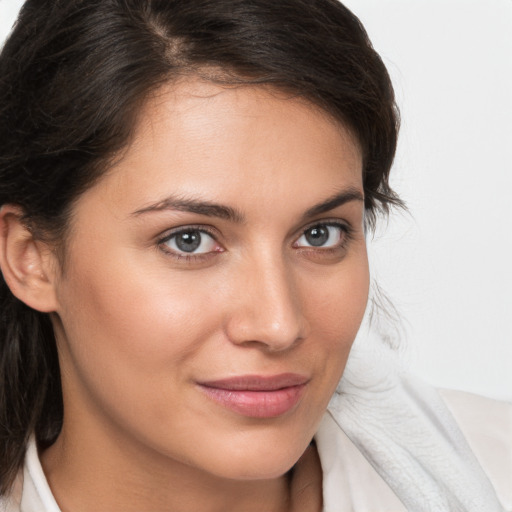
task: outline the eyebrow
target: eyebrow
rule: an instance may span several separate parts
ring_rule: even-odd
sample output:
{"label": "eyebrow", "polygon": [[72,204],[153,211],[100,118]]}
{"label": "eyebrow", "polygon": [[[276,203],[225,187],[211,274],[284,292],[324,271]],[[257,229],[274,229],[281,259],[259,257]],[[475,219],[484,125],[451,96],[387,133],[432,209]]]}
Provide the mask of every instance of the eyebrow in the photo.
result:
{"label": "eyebrow", "polygon": [[131,214],[136,216],[147,213],[168,210],[174,210],[193,213],[211,217],[216,217],[238,223],[243,223],[245,220],[244,215],[239,211],[231,207],[207,201],[169,196],[161,201],[138,210]]}
{"label": "eyebrow", "polygon": [[[236,223],[245,223],[245,217],[242,212],[234,208],[224,205],[202,200],[189,199],[170,196],[158,202],[133,212],[132,215],[137,216],[147,213],[169,210],[174,210],[193,213],[211,217],[215,217],[227,220]],[[325,213],[351,201],[364,201],[363,193],[359,189],[354,187],[350,187],[309,208],[302,217],[302,220],[306,220],[312,217]]]}
{"label": "eyebrow", "polygon": [[351,201],[364,201],[364,196],[361,190],[354,187],[350,187],[339,192],[322,202],[312,207],[305,212],[303,216],[303,220],[306,220],[310,218],[330,211]]}

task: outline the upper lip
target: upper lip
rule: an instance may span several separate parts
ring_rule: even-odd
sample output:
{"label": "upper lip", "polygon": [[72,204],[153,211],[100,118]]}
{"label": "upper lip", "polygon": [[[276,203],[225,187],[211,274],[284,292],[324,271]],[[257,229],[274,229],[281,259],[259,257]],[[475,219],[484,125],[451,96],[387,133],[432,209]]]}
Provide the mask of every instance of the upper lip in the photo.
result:
{"label": "upper lip", "polygon": [[203,381],[199,383],[200,385],[213,388],[237,391],[273,391],[285,388],[302,385],[308,382],[308,378],[298,374],[290,373],[285,373],[271,376],[257,375],[244,375],[209,381]]}

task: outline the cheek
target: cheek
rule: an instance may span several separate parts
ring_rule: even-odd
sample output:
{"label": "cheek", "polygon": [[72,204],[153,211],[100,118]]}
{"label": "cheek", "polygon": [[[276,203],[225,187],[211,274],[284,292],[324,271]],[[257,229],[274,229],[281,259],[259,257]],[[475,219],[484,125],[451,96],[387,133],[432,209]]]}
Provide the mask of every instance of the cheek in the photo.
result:
{"label": "cheek", "polygon": [[[321,384],[323,391],[318,394],[323,405],[327,405],[328,400],[335,389],[343,372],[354,340],[358,331],[366,309],[370,280],[366,249],[365,245],[361,243],[351,256],[344,261],[335,269],[327,269],[314,280],[310,276],[302,282],[302,295],[304,299],[304,313],[309,323],[310,331],[310,357],[315,360],[318,367],[323,369],[321,373]],[[319,286],[314,285],[319,282]]]}
{"label": "cheek", "polygon": [[86,424],[91,417],[103,417],[150,444],[162,439],[162,446],[167,446],[170,430],[176,439],[184,433],[195,431],[195,423],[190,422],[189,406],[191,389],[188,384],[197,371],[197,360],[202,359],[218,315],[208,288],[191,285],[185,272],[183,277],[170,279],[169,272],[156,270],[150,265],[144,266],[137,257],[130,258],[125,252],[122,266],[94,259],[95,265],[77,262],[61,291],[64,308],[60,317],[65,330],[59,341],[63,379],[63,388],[67,396],[68,411]]}
{"label": "cheek", "polygon": [[342,272],[338,279],[332,279],[329,284],[329,288],[323,300],[319,297],[316,308],[316,314],[312,315],[317,318],[318,328],[323,330],[323,338],[329,341],[330,363],[338,367],[337,374],[334,384],[333,391],[344,369],[351,348],[358,331],[366,309],[370,282],[366,251],[356,260],[353,265],[347,266],[346,270]]}
{"label": "cheek", "polygon": [[354,339],[365,311],[368,298],[369,286],[369,271],[365,244],[360,243],[350,256],[340,264],[338,268],[325,270],[325,276],[319,269],[319,275],[316,280],[310,276],[303,283],[303,295],[306,301],[306,314],[315,328],[334,344],[341,346],[350,345]]}
{"label": "cheek", "polygon": [[76,350],[82,349],[101,357],[105,365],[114,363],[115,368],[120,367],[122,362],[131,362],[140,370],[155,371],[154,364],[168,367],[171,357],[177,363],[195,350],[194,333],[200,328],[199,319],[203,322],[208,321],[204,314],[200,317],[197,313],[204,301],[202,295],[193,292],[183,293],[180,282],[170,282],[150,269],[143,269],[135,265],[131,266],[126,260],[122,266],[88,267],[77,269],[66,287],[62,301],[65,307],[62,313],[62,320],[66,330],[66,337]]}
{"label": "cheek", "polygon": [[187,362],[199,350],[205,333],[214,321],[212,312],[205,309],[204,288],[187,286],[187,278],[170,280],[168,271],[161,270],[138,257],[136,252],[125,251],[119,258],[102,258],[100,254],[89,253],[87,258],[74,258],[68,275],[60,288],[60,302],[64,306],[59,313],[64,331],[58,342],[64,365],[72,370],[68,374],[76,387],[80,386],[107,403],[122,401],[149,405],[158,396],[166,393],[162,383],[169,387],[170,377],[178,382],[186,378]]}

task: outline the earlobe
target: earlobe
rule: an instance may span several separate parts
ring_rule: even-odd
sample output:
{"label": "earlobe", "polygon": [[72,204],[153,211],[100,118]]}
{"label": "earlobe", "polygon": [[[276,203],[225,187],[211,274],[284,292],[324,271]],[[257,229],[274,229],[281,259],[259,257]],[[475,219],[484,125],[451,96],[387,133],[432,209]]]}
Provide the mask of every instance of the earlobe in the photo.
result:
{"label": "earlobe", "polygon": [[54,256],[47,244],[35,239],[23,219],[23,212],[21,208],[14,205],[3,205],[0,209],[0,267],[5,281],[13,294],[20,300],[33,309],[43,312],[51,312],[56,311],[57,307],[55,288]]}

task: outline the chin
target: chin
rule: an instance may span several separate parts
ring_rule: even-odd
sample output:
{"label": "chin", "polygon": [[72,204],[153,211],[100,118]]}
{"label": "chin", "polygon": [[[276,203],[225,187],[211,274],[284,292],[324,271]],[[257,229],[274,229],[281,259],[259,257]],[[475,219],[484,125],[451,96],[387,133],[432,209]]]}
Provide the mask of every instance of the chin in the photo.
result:
{"label": "chin", "polygon": [[300,458],[304,452],[306,447],[291,456],[288,454],[279,455],[274,452],[272,456],[267,456],[263,457],[259,456],[249,458],[244,457],[239,460],[230,460],[228,464],[223,466],[222,474],[218,475],[224,478],[235,480],[245,480],[249,481],[260,480],[269,480],[279,478],[288,472],[296,463]]}
{"label": "chin", "polygon": [[302,437],[294,440],[291,435],[263,436],[255,434],[252,439],[246,439],[247,443],[242,439],[234,440],[223,446],[219,442],[216,453],[210,453],[208,471],[220,477],[235,480],[261,480],[278,478],[288,472],[300,458],[310,443],[311,437]]}

